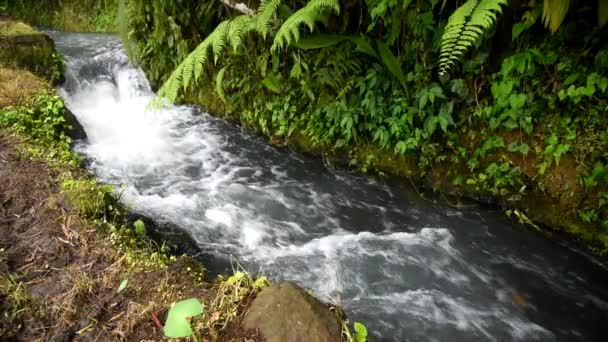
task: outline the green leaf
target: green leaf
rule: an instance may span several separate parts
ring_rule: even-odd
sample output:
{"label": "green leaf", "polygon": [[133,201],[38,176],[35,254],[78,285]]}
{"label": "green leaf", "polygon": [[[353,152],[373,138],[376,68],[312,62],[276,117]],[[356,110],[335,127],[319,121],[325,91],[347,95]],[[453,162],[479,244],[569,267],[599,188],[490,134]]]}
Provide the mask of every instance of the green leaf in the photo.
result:
{"label": "green leaf", "polygon": [[600,27],[603,27],[608,21],[608,1],[604,0],[598,0],[598,23]]}
{"label": "green leaf", "polygon": [[117,290],[117,293],[119,293],[123,291],[127,286],[128,284],[128,279],[124,279],[120,284]]}
{"label": "green leaf", "polygon": [[166,337],[173,338],[181,338],[191,336],[193,333],[189,319],[196,316],[201,315],[204,311],[204,306],[197,298],[191,298],[179,302],[173,305],[169,311],[164,327],[164,333]]}
{"label": "green leaf", "polygon": [[509,100],[510,104],[513,109],[518,109],[523,108],[528,97],[524,94],[512,94],[509,98]]}
{"label": "green leaf", "polygon": [[523,23],[517,23],[513,25],[512,30],[512,40],[515,41],[521,34],[521,33],[527,29],[526,25]]}
{"label": "green leaf", "polygon": [[306,50],[310,50],[315,49],[324,48],[336,45],[346,40],[352,39],[351,37],[343,35],[329,34],[317,34],[302,38],[292,45],[299,49]]}
{"label": "green leaf", "polygon": [[261,276],[255,280],[253,286],[258,289],[261,289],[270,285],[270,282],[269,282],[267,277],[265,276]]}
{"label": "green leaf", "polygon": [[425,121],[424,125],[424,129],[426,133],[430,136],[433,134],[437,127],[438,122],[438,118],[435,116],[429,116]]}
{"label": "green leaf", "polygon": [[223,81],[227,66],[224,66],[218,73],[216,79],[216,91],[221,100],[226,103],[227,102],[225,96],[225,94],[223,90]]}
{"label": "green leaf", "polygon": [[134,224],[135,232],[139,235],[145,235],[146,231],[145,229],[145,225],[142,220],[138,220],[134,222]]}
{"label": "green leaf", "polygon": [[355,338],[355,342],[366,342],[367,340],[368,332],[366,328],[362,323],[356,322],[354,324]]}
{"label": "green leaf", "polygon": [[245,276],[246,275],[242,272],[240,271],[236,271],[232,276],[227,279],[226,283],[230,285],[234,285],[238,282],[242,280]]}
{"label": "green leaf", "polygon": [[529,153],[530,149],[529,145],[525,143],[516,141],[511,143],[507,146],[508,151],[511,152],[518,152],[524,154],[522,155],[526,155]]}
{"label": "green leaf", "polygon": [[356,51],[360,52],[372,57],[379,59],[378,55],[377,55],[372,46],[368,40],[368,39],[361,37],[352,37],[351,36],[350,41],[356,45]]}
{"label": "green leaf", "polygon": [[565,79],[564,84],[564,86],[567,86],[575,82],[576,82],[579,77],[579,73],[575,73],[570,75]]}
{"label": "green leaf", "polygon": [[394,56],[390,49],[388,45],[382,42],[378,41],[377,43],[378,49],[379,54],[383,63],[387,69],[393,76],[399,80],[401,84],[404,88],[406,87],[405,78],[401,68],[400,62],[397,57]]}
{"label": "green leaf", "polygon": [[275,93],[280,94],[281,92],[279,82],[279,78],[276,74],[270,73],[266,75],[266,76],[262,82],[263,85],[268,89]]}

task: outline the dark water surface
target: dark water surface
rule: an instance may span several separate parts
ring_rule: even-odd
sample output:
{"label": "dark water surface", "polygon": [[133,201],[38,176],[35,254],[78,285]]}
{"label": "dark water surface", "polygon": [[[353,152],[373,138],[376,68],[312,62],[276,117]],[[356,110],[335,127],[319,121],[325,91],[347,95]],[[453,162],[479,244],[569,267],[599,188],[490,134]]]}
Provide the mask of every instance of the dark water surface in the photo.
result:
{"label": "dark water surface", "polygon": [[262,272],[275,280],[291,280],[312,291],[322,299],[343,305],[351,318],[365,323],[375,341],[608,341],[608,271],[602,263],[505,220],[500,212],[476,207],[458,210],[447,205],[423,200],[405,189],[347,173],[326,171],[320,162],[272,146],[232,125],[209,116],[196,107],[178,106],[147,112],[146,107],[153,94],[143,72],[129,63],[117,37],[108,35],[89,35],[51,32],[67,63],[67,80],[60,90],[67,103],[87,132],[88,140],[80,143],[78,149],[91,160],[90,169],[104,182],[119,185],[124,199],[137,211],[161,222],[169,222],[183,228],[198,245],[202,255],[213,256],[211,268],[222,268],[231,257],[253,273]]}

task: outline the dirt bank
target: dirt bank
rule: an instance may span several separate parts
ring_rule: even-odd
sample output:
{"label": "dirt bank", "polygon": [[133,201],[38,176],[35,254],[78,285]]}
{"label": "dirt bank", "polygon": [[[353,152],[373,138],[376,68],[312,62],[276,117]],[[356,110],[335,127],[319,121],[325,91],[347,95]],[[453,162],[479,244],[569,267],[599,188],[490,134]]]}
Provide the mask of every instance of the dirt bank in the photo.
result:
{"label": "dirt bank", "polygon": [[[163,336],[161,324],[171,303],[183,298],[197,297],[209,308],[213,308],[220,285],[202,282],[200,265],[185,256],[172,261],[165,260],[143,249],[123,251],[109,238],[104,228],[83,220],[69,207],[57,181],[58,172],[41,162],[21,159],[16,151],[20,143],[19,139],[0,133],[0,239],[0,310],[3,314],[0,320],[0,334],[2,338],[26,341],[42,340],[160,340]],[[255,332],[246,332],[232,324],[230,329],[221,331],[233,337],[248,336],[250,341],[260,341]],[[128,287],[118,295],[117,288],[123,279],[128,279]],[[214,338],[210,332],[206,338]]]}

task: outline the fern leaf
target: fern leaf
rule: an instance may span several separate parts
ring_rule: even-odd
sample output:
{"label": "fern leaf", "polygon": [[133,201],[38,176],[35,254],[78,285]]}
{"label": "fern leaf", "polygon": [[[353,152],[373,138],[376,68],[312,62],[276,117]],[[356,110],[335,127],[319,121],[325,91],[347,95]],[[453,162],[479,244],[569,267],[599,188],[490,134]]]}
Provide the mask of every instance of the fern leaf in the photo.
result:
{"label": "fern leaf", "polygon": [[544,0],[543,5],[543,22],[547,28],[549,28],[551,32],[556,32],[559,28],[565,17],[568,11],[570,3],[570,0]]}
{"label": "fern leaf", "polygon": [[297,42],[300,37],[300,25],[305,24],[313,32],[315,23],[325,16],[332,13],[339,14],[340,12],[339,0],[311,0],[307,5],[297,11],[286,20],[279,29],[275,37],[271,50],[275,51],[279,48],[285,47]]}
{"label": "fern leaf", "polygon": [[388,45],[378,40],[377,46],[378,44],[378,49],[379,55],[383,63],[387,69],[401,84],[405,88],[406,86],[405,77],[401,68],[401,64],[399,60],[391,51]]}
{"label": "fern leaf", "polygon": [[193,76],[194,72],[194,64],[192,63],[184,63],[183,65],[182,76],[182,80],[184,92],[187,89]]}
{"label": "fern leaf", "polygon": [[507,4],[507,0],[466,0],[468,1],[458,8],[449,18],[443,35],[441,39],[441,45],[439,60],[439,74],[444,75],[459,61],[469,48],[476,44],[482,37],[485,31],[489,29],[493,25],[497,18],[497,14],[502,13],[502,6]]}
{"label": "fern leaf", "polygon": [[223,81],[225,73],[227,67],[223,67],[218,73],[216,77],[216,91],[221,100],[226,103],[225,94],[223,90]]}
{"label": "fern leaf", "polygon": [[257,11],[256,20],[256,29],[262,36],[265,39],[269,32],[270,31],[271,21],[278,9],[281,4],[281,0],[264,0],[261,4]]}
{"label": "fern leaf", "polygon": [[216,28],[213,32],[214,37],[212,39],[213,54],[214,58],[214,61],[216,64],[226,44],[229,29],[231,25],[231,21],[222,21]]}
{"label": "fern leaf", "polygon": [[158,98],[164,98],[170,102],[174,102],[178,95],[180,87],[182,83],[182,76],[183,72],[184,64],[181,64],[172,74],[169,78],[161,88],[158,93]]}
{"label": "fern leaf", "polygon": [[[194,75],[196,80],[202,72],[203,67],[206,63],[208,59],[209,52],[211,45],[211,40],[206,39],[193,52],[194,56],[193,60],[194,68]],[[186,59],[183,63],[187,63],[188,59]]]}
{"label": "fern leaf", "polygon": [[227,34],[228,36],[227,38],[233,50],[236,51],[242,43],[243,37],[246,34],[254,28],[255,21],[254,17],[247,15],[242,15],[233,19],[230,23],[229,29]]}

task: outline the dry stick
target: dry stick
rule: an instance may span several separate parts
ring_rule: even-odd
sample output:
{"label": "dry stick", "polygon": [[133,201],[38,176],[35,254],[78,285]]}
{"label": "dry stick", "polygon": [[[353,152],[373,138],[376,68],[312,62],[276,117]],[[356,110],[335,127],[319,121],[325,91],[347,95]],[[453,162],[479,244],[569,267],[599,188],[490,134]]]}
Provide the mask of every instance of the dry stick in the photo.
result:
{"label": "dry stick", "polygon": [[162,325],[155,312],[151,312],[152,319],[158,328],[162,331],[163,328]]}

